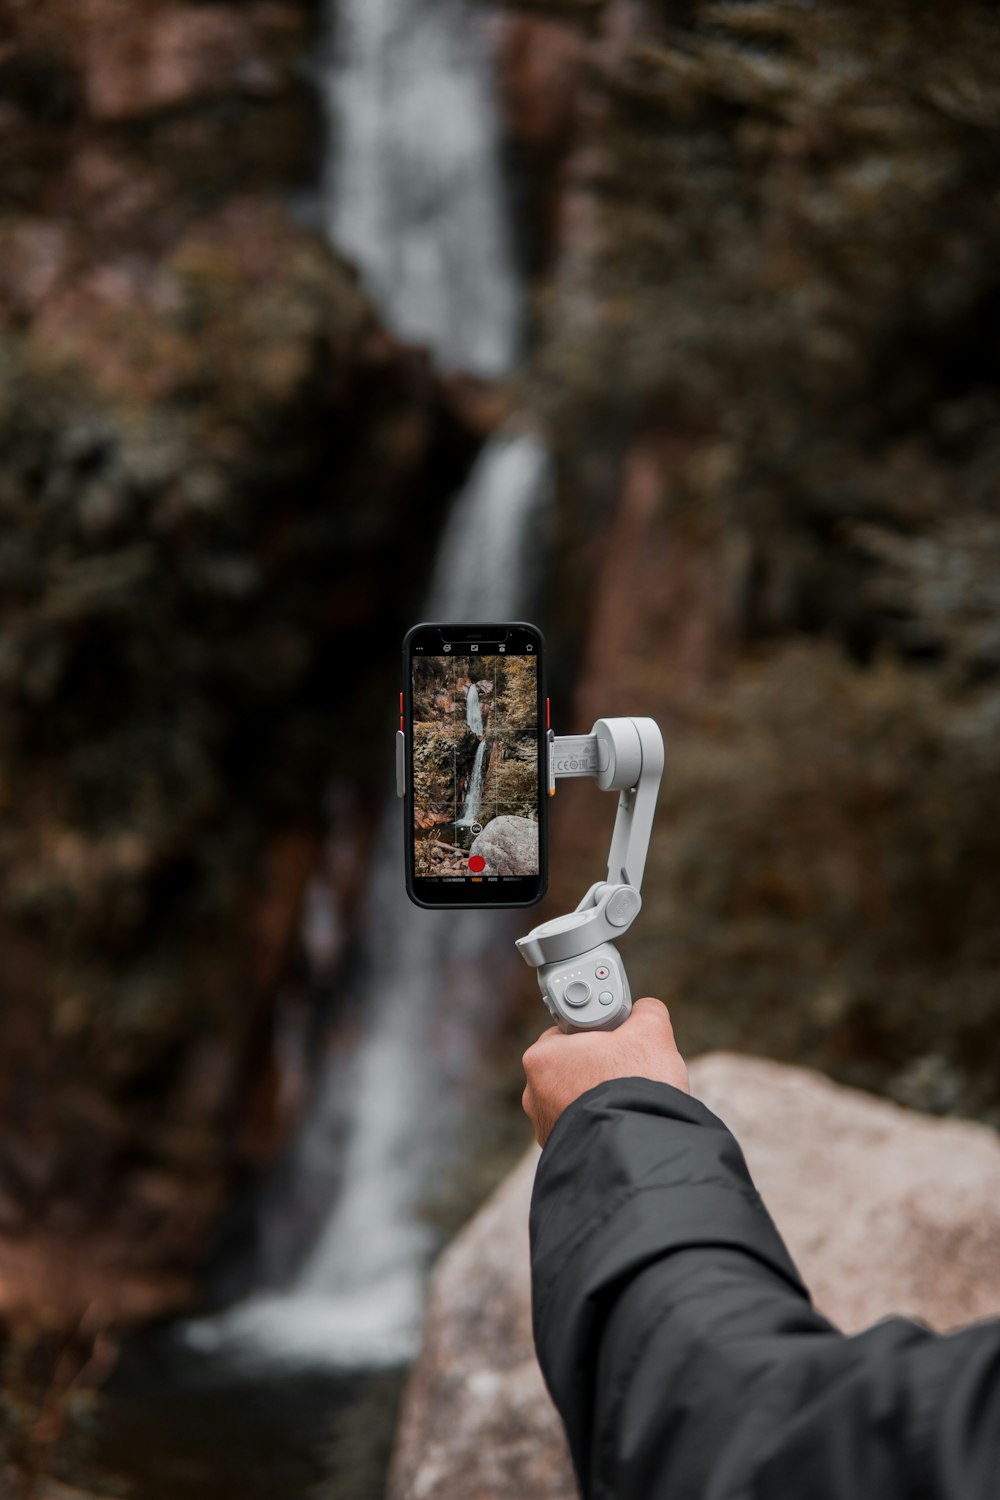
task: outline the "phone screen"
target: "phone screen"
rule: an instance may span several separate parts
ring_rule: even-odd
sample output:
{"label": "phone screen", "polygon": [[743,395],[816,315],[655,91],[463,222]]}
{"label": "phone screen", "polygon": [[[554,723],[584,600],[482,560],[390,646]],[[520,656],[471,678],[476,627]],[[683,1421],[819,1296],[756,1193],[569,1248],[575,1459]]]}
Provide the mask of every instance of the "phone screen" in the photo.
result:
{"label": "phone screen", "polygon": [[407,841],[409,894],[423,905],[522,905],[538,900],[545,888],[544,747],[545,740],[541,634],[532,625],[418,626],[407,636],[408,706],[406,734],[408,753]]}

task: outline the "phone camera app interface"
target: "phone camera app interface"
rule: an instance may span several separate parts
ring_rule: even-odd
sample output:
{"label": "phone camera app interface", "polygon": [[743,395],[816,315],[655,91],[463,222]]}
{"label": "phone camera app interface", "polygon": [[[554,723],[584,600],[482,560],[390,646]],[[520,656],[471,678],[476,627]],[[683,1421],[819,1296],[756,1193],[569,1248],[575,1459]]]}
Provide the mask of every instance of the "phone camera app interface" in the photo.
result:
{"label": "phone camera app interface", "polygon": [[471,642],[437,648],[441,654],[421,654],[412,658],[413,871],[416,878],[442,884],[509,885],[539,874],[538,662],[530,646]]}

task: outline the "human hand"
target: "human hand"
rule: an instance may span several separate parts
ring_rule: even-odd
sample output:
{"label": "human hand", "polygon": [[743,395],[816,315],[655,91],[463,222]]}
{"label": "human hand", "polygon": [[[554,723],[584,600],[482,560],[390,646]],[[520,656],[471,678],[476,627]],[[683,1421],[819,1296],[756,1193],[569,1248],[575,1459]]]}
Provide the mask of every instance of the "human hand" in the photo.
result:
{"label": "human hand", "polygon": [[570,1103],[592,1087],[609,1079],[638,1076],[667,1083],[689,1093],[687,1068],[677,1048],[667,1008],[657,999],[645,996],[635,1002],[630,1016],[617,1030],[565,1034],[555,1026],[544,1032],[525,1053],[523,1059],[527,1082],[521,1101],[540,1145],[544,1145],[557,1119]]}

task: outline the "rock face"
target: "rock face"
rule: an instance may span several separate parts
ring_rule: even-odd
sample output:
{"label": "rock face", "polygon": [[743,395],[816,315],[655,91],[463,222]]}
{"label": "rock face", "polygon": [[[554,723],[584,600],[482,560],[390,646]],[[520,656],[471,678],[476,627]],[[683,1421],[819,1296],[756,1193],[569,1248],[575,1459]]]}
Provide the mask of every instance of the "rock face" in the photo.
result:
{"label": "rock face", "polygon": [[[303,1097],[281,1074],[273,1040],[309,1008],[277,986],[294,950],[302,892],[321,855],[324,800],[332,779],[360,814],[366,783],[381,801],[385,774],[365,734],[343,734],[344,722],[371,724],[367,696],[393,660],[443,503],[475,452],[422,355],[385,335],[350,268],[288,212],[289,192],[309,179],[321,121],[300,67],[318,19],[309,0],[250,5],[44,0],[7,8],[2,24],[4,217],[0,228],[0,519],[0,996],[4,1041],[0,1070],[0,1316],[25,1329],[80,1330],[80,1343],[185,1301],[235,1177],[271,1158]],[[342,848],[347,923],[359,856]]]}
{"label": "rock face", "polygon": [[538,824],[524,817],[502,815],[491,820],[474,839],[470,852],[481,855],[487,860],[485,873],[503,875],[521,874],[536,869],[538,861]]}
{"label": "rock face", "polygon": [[[692,1088],[737,1134],[752,1174],[819,1308],[847,1332],[895,1312],[915,1316],[941,1331],[1000,1313],[1000,1142],[991,1130],[971,1123],[931,1119],[835,1084],[815,1073],[721,1052],[696,1059],[691,1068]],[[576,1494],[562,1432],[533,1357],[530,1325],[527,1215],[538,1152],[533,1147],[439,1262],[428,1303],[423,1349],[407,1390],[389,1489],[390,1500],[567,1500]]]}
{"label": "rock face", "polygon": [[[583,688],[572,712],[563,699],[558,730],[586,729],[599,714],[654,715],[667,733],[667,770],[629,968],[637,987],[665,997],[691,1050],[758,1048],[929,1110],[977,1113],[1000,1124],[1000,929],[995,919],[1000,850],[1000,765],[995,750],[1000,698],[1000,546],[996,263],[1000,254],[1000,61],[993,12],[980,0],[878,13],[856,0],[817,5],[562,3],[509,9],[503,71],[513,138],[528,142],[532,80],[559,76],[563,127],[543,137],[563,154],[548,252],[551,268],[528,382],[531,405],[550,420],[565,499],[560,545],[578,579],[562,596],[552,655],[564,664],[582,641]],[[608,846],[591,785],[561,784],[554,804],[550,915],[575,906]]]}

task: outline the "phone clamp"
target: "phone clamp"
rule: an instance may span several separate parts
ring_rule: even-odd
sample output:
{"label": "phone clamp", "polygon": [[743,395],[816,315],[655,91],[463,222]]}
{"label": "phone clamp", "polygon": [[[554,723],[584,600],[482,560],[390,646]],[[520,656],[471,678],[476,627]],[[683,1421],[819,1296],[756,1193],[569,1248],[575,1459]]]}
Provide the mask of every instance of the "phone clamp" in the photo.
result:
{"label": "phone clamp", "polygon": [[630,928],[642,905],[640,891],[664,761],[663,739],[658,725],[650,718],[597,719],[589,735],[556,738],[550,729],[548,736],[548,789],[551,794],[559,777],[594,776],[600,789],[620,792],[609,857],[607,879],[592,885],[573,913],[548,920],[515,942],[525,962],[536,969],[542,997],[557,1025],[566,1032],[614,1029],[630,1015],[632,1003],[627,976],[614,942]]}

